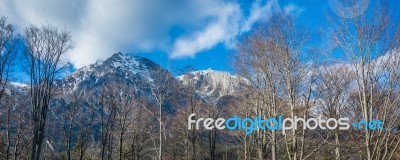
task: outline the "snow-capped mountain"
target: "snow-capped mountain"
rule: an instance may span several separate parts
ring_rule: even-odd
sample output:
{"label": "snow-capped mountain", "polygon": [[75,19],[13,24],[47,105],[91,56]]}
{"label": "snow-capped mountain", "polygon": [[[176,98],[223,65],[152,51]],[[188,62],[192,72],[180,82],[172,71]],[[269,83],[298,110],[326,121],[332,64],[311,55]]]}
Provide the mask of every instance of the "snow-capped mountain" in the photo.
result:
{"label": "snow-capped mountain", "polygon": [[[101,94],[105,86],[109,86],[113,84],[128,86],[129,89],[133,91],[135,97],[147,101],[146,103],[155,103],[154,95],[151,92],[151,87],[158,87],[158,91],[167,91],[171,94],[170,98],[175,100],[166,100],[165,104],[168,111],[173,111],[176,109],[170,107],[178,105],[172,103],[178,103],[180,106],[184,106],[184,100],[185,93],[183,90],[183,85],[170,74],[167,70],[163,69],[157,64],[146,58],[136,56],[129,54],[117,53],[104,61],[99,61],[94,64],[79,69],[70,75],[56,82],[56,87],[64,93],[62,94],[71,94],[71,93],[84,91],[86,94],[95,95]],[[168,85],[163,84],[161,83],[168,80]]]}
{"label": "snow-capped mountain", "polygon": [[123,81],[127,83],[132,85],[136,83],[147,81],[148,82],[153,81],[150,75],[151,71],[160,70],[169,74],[168,71],[161,69],[161,67],[150,60],[146,58],[125,54],[119,52],[115,54],[111,57],[104,61],[99,61],[94,64],[89,65],[82,68],[73,73],[60,81],[57,82],[57,86],[61,87],[67,91],[72,92],[79,88],[79,89],[83,89],[88,88],[93,89],[93,87],[100,86],[107,83],[111,81]]}
{"label": "snow-capped mountain", "polygon": [[[62,91],[62,94],[69,94],[81,91],[91,94],[96,91],[100,91],[102,87],[112,83],[121,84],[125,84],[133,88],[138,96],[150,96],[149,83],[155,82],[156,83],[161,81],[162,76],[158,75],[160,71],[169,77],[176,87],[167,86],[167,89],[173,90],[174,96],[181,97],[186,96],[185,86],[192,85],[201,99],[210,102],[217,102],[221,97],[229,95],[237,95],[242,88],[245,81],[241,78],[228,72],[211,70],[211,69],[190,72],[184,75],[174,77],[166,70],[149,59],[119,52],[114,54],[109,58],[103,61],[99,61],[93,64],[78,69],[66,77],[55,82],[55,85],[57,92]],[[29,86],[13,83],[14,88],[28,88]]]}
{"label": "snow-capped mountain", "polygon": [[221,71],[217,71],[210,69],[207,70],[193,71],[177,77],[177,79],[181,81],[184,85],[191,85],[202,98],[206,100],[213,101],[217,100],[221,97],[228,95],[234,95],[238,94],[241,89],[244,85],[245,81],[241,78],[235,75],[231,75],[230,73]]}

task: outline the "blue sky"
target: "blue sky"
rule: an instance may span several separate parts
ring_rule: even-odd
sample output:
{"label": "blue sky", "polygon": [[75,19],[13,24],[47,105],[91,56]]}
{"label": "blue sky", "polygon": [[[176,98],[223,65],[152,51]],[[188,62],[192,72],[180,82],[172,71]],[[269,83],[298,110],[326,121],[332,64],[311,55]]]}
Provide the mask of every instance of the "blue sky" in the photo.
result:
{"label": "blue sky", "polygon": [[[202,70],[210,68],[217,70],[221,70],[230,72],[234,74],[234,71],[231,66],[231,55],[235,53],[235,48],[226,47],[222,42],[209,49],[198,53],[193,57],[186,57],[178,59],[172,59],[168,58],[168,53],[164,52],[142,53],[136,53],[136,55],[146,57],[169,69],[173,74],[180,74],[179,69],[187,65],[191,65],[195,67],[195,69]],[[332,16],[336,16],[334,9],[338,6],[334,4],[341,1],[334,0],[292,0],[288,1],[278,1],[282,13],[286,5],[287,6],[294,6],[295,10],[291,13],[297,18],[297,23],[309,29],[311,33],[312,38],[309,45],[328,45],[324,43],[329,43],[325,35],[320,33],[331,25],[327,21],[326,15]],[[343,60],[345,56],[339,51],[337,51],[330,56],[335,59]],[[247,7],[246,12],[248,14],[251,1],[247,1],[240,5],[245,8]],[[400,11],[395,9],[392,19],[394,20],[398,19]],[[366,9],[369,10],[373,9],[376,2],[370,1]],[[236,37],[237,41],[245,35],[251,34],[252,30],[247,32]],[[394,7],[398,4],[394,1],[390,1]],[[257,23],[255,23],[252,28],[256,28]],[[264,19],[260,21],[268,21],[268,19]]]}
{"label": "blue sky", "polygon": [[[231,56],[236,52],[235,48],[228,47],[223,43],[218,43],[211,48],[197,53],[192,57],[186,57],[175,59],[168,58],[168,52],[150,52],[152,53],[144,52],[140,53],[135,53],[135,55],[146,57],[156,62],[169,70],[176,75],[180,73],[179,70],[181,68],[188,65],[194,66],[198,70],[204,70],[210,68],[217,70],[221,70],[230,72],[234,74],[234,71],[231,66]],[[299,23],[303,25],[307,25],[311,30],[316,32],[320,29],[326,25],[326,21],[325,17],[324,12],[331,12],[329,5],[327,1],[313,0],[293,0],[291,1],[277,1],[279,5],[281,12],[285,12],[283,11],[286,6],[293,6],[294,10],[291,14],[295,14],[295,16],[299,19]],[[245,1],[240,3],[247,17],[251,12],[251,2],[255,1]],[[235,40],[241,40],[239,39],[246,35],[251,34],[252,30],[250,30],[237,36]],[[258,22],[263,22],[268,21],[268,19],[263,19],[253,24],[252,29],[256,28]],[[278,12],[280,11],[273,11]]]}
{"label": "blue sky", "polygon": [[[236,43],[245,35],[250,34],[257,24],[261,22],[268,22],[268,18],[274,13],[281,12],[295,16],[299,24],[309,28],[313,36],[311,44],[323,46],[326,41],[323,36],[319,36],[320,30],[330,26],[325,18],[325,14],[334,15],[342,0],[194,0],[190,1],[184,0],[148,0],[144,1],[140,0],[125,1],[121,0],[68,0],[39,0],[35,1],[15,0],[0,0],[0,16],[8,16],[8,22],[14,24],[19,31],[31,24],[37,25],[50,24],[69,30],[75,43],[75,47],[66,57],[66,61],[72,63],[76,69],[93,63],[99,60],[104,60],[119,51],[149,58],[169,70],[175,75],[179,75],[179,69],[190,64],[196,69],[201,70],[211,68],[215,70],[221,70],[233,73],[230,60],[230,56],[235,53]],[[365,9],[373,9],[373,2],[368,0],[358,0],[370,3]],[[16,77],[22,77],[20,73],[15,73]],[[340,53],[332,56],[341,57]],[[394,7],[399,4],[393,1]]]}
{"label": "blue sky", "polygon": [[[235,53],[235,48],[226,47],[223,43],[218,43],[210,49],[196,53],[194,57],[185,57],[177,59],[173,59],[169,58],[167,52],[151,52],[135,53],[135,55],[146,57],[156,62],[164,67],[169,69],[175,74],[179,74],[179,69],[187,65],[191,65],[195,67],[195,69],[202,70],[206,69],[211,68],[215,70],[221,70],[230,72],[234,74],[234,72],[231,66],[231,55]],[[290,1],[277,1],[282,11],[285,6],[295,6],[293,13],[298,19],[298,23],[305,26],[309,27],[312,32],[317,33],[322,28],[326,27],[327,24],[325,16],[325,13],[329,14],[333,13],[328,3],[328,1],[324,0],[294,0]],[[246,1],[241,3],[241,7],[243,7],[246,13],[249,14],[252,1]],[[244,36],[250,34],[252,30],[237,36],[236,39],[239,40]],[[313,35],[314,41],[320,42],[321,38],[317,35]],[[257,23],[252,26],[253,29],[256,28]],[[264,21],[268,21],[268,19],[264,19],[257,22]]]}

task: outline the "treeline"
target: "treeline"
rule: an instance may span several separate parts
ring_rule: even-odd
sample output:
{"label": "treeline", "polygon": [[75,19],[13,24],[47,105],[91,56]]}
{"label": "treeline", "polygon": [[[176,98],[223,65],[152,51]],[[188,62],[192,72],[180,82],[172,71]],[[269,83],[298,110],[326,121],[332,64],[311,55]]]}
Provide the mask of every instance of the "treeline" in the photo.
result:
{"label": "treeline", "polygon": [[[237,74],[245,79],[244,88],[238,95],[221,97],[218,103],[207,102],[201,99],[195,90],[196,80],[189,80],[186,86],[179,85],[171,75],[161,69],[154,71],[149,75],[153,80],[149,80],[141,85],[149,94],[144,97],[137,93],[136,87],[122,82],[109,83],[97,89],[89,90],[66,91],[55,83],[65,66],[63,58],[74,46],[69,32],[48,25],[27,27],[21,35],[16,35],[14,27],[6,22],[6,18],[0,19],[0,105],[0,130],[1,134],[0,155],[3,159],[275,159],[400,159],[400,52],[397,48],[400,44],[400,28],[397,21],[390,19],[392,12],[387,5],[382,3],[371,12],[349,19],[332,16],[327,16],[331,26],[322,30],[320,37],[327,37],[328,44],[316,44],[312,35],[305,26],[299,24],[294,17],[283,14],[276,14],[239,42],[231,62]],[[325,118],[348,118],[353,122],[363,119],[368,121],[378,119],[384,122],[384,130],[356,130],[352,128],[346,131],[332,130],[291,130],[284,134],[280,131],[256,130],[251,135],[246,135],[246,131],[208,130],[188,130],[187,121],[190,113],[196,113],[196,118],[225,118],[233,116],[248,117],[261,116],[265,119],[279,116],[290,117],[313,118],[321,116]],[[13,65],[19,53],[22,53],[23,63],[30,79],[30,85],[25,88],[15,88],[9,83],[13,73]],[[174,96],[173,89],[185,92],[185,97]],[[166,112],[166,105],[175,107],[173,112]],[[340,59],[333,59],[338,54],[343,55]]]}

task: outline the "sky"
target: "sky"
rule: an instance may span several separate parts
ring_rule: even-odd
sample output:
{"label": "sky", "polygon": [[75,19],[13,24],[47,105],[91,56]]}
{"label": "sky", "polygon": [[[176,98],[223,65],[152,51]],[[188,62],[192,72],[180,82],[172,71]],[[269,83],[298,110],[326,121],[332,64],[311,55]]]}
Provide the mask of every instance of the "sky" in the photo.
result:
{"label": "sky", "polygon": [[[0,16],[8,16],[8,22],[15,25],[20,33],[26,26],[49,24],[70,31],[75,47],[66,55],[66,60],[72,64],[75,69],[91,64],[99,60],[104,60],[118,51],[148,58],[168,69],[175,75],[179,74],[179,69],[190,64],[198,70],[211,68],[215,70],[221,70],[233,73],[230,60],[231,55],[235,53],[236,44],[243,36],[250,34],[257,24],[261,22],[268,22],[268,18],[274,13],[281,12],[292,15],[298,18],[298,22],[307,26],[315,33],[330,24],[326,22],[325,13],[335,13],[335,9],[343,7],[340,0],[213,0],[112,0],[0,0]],[[358,6],[354,4],[361,12],[370,6]],[[368,5],[369,0],[358,0],[364,2]]]}

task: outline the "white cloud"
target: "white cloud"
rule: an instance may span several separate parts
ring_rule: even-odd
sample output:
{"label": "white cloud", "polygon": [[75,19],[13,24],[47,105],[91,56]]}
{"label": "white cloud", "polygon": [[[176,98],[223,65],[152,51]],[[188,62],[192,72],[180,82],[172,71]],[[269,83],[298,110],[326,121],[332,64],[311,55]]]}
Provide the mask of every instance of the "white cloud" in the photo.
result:
{"label": "white cloud", "polygon": [[67,27],[74,30],[77,26],[80,16],[85,5],[84,1],[73,0],[69,1],[53,0],[55,1],[45,0],[37,0],[33,1],[19,0],[0,0],[1,5],[0,8],[0,15],[8,17],[10,22],[16,25],[21,28],[25,27],[31,24],[35,24],[35,25],[47,23],[62,27]]}
{"label": "white cloud", "polygon": [[280,8],[276,0],[271,0],[263,4],[262,1],[257,1],[253,3],[250,11],[250,15],[246,17],[243,15],[243,11],[238,4],[234,3],[225,3],[217,5],[215,11],[212,12],[215,13],[216,20],[208,24],[204,29],[200,31],[190,35],[187,37],[183,37],[175,41],[170,57],[172,58],[189,57],[193,57],[197,53],[211,48],[220,43],[224,43],[226,47],[230,47],[234,46],[235,38],[242,33],[250,30],[254,23],[262,19],[268,19],[274,10]]}
{"label": "white cloud", "polygon": [[238,26],[240,21],[242,17],[241,11],[239,5],[231,3],[221,5],[220,7],[213,8],[213,12],[216,19],[212,22],[211,22],[202,30],[186,37],[181,38],[175,41],[174,46],[170,55],[171,58],[175,58],[193,56],[197,53],[201,51],[210,49],[217,44],[221,42],[227,41],[233,38],[237,34],[239,30]]}
{"label": "white cloud", "polygon": [[[228,47],[232,47],[237,37],[241,34],[250,30],[253,24],[262,19],[267,19],[275,8],[279,10],[278,0],[257,0],[252,3],[248,15],[244,14],[245,10],[237,1],[214,0],[195,0],[191,1],[181,0],[167,0],[163,1],[155,0],[133,0],[129,1],[117,0],[37,0],[33,1],[19,0],[0,0],[0,16],[7,16],[10,23],[15,24],[20,30],[30,25],[52,24],[70,30],[76,47],[68,54],[68,61],[72,62],[77,68],[93,63],[97,60],[109,58],[113,53],[120,51],[125,52],[149,51],[158,50],[170,53],[171,58],[191,57],[199,52],[207,50],[221,43]],[[184,31],[176,37],[171,37],[170,32],[173,27],[179,27]]]}
{"label": "white cloud", "polygon": [[291,4],[289,4],[285,6],[284,5],[283,11],[286,13],[284,14],[291,15],[297,15],[301,14],[304,10],[304,8],[301,8],[296,5],[289,3]]}

